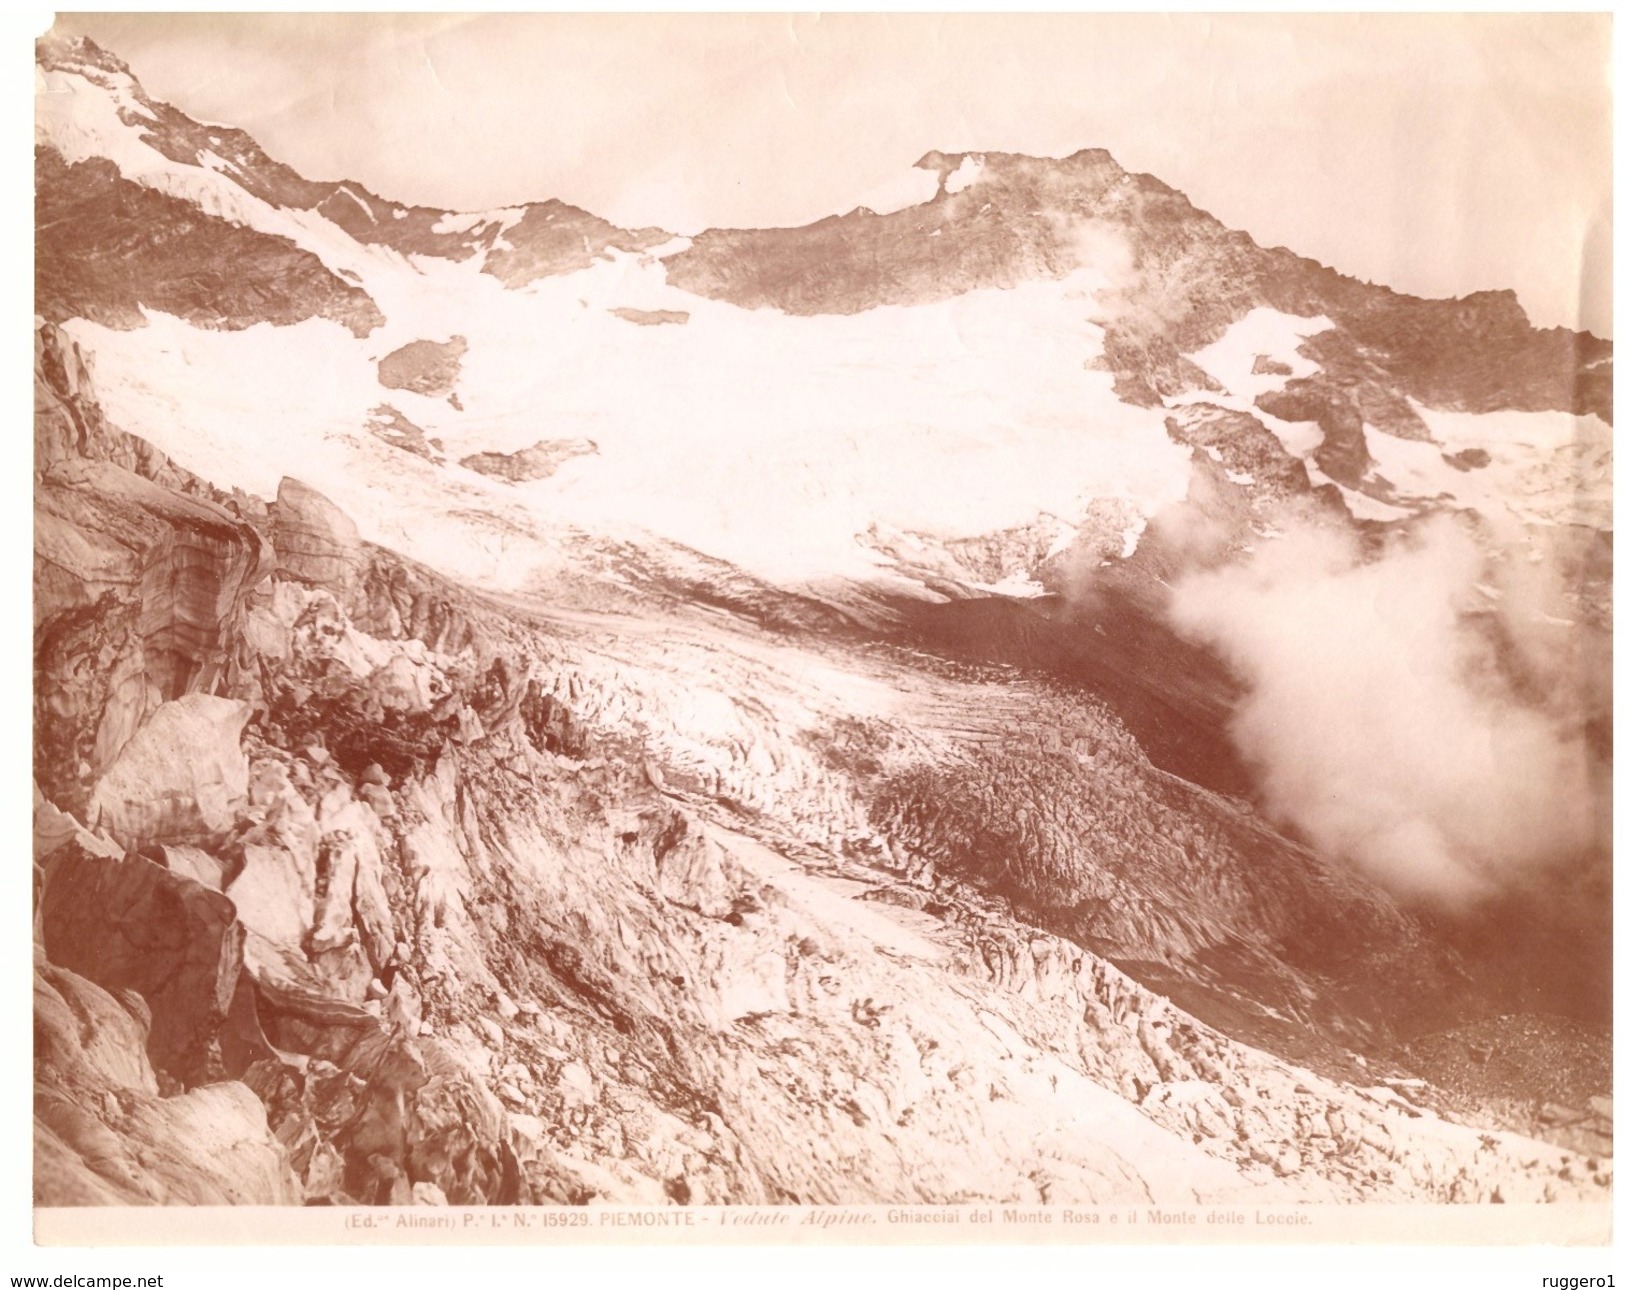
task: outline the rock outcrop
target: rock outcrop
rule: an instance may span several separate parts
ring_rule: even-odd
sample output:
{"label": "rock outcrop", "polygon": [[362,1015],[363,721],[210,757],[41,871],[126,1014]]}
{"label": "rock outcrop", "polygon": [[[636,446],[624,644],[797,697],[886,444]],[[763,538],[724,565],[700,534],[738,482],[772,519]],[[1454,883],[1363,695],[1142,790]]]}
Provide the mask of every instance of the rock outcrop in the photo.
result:
{"label": "rock outcrop", "polygon": [[468,348],[467,339],[461,336],[454,336],[444,342],[421,340],[413,341],[380,359],[378,365],[378,378],[381,385],[393,389],[403,389],[428,398],[443,399],[453,395],[461,368],[461,361]]}
{"label": "rock outcrop", "polygon": [[190,202],[129,180],[113,163],[97,158],[70,164],[51,146],[35,149],[36,309],[52,322],[85,316],[112,327],[131,328],[145,325],[144,307],[184,317],[200,326],[236,330],[267,321],[283,325],[314,317],[330,318],[358,336],[365,336],[386,321],[374,301],[360,288],[335,274],[314,254],[290,240],[202,212]]}
{"label": "rock outcrop", "polygon": [[546,478],[554,474],[563,464],[577,457],[595,454],[599,450],[594,442],[584,439],[542,440],[529,447],[512,453],[488,451],[462,457],[460,464],[468,469],[517,484]]}
{"label": "rock outcrop", "polygon": [[[956,193],[943,185],[929,202],[881,215],[863,208],[796,229],[708,229],[666,260],[669,281],[685,290],[751,308],[771,307],[798,314],[843,314],[941,299],[972,290],[1062,277],[1105,256],[1131,256],[1139,280],[1114,303],[1106,329],[1106,359],[1124,401],[1159,407],[1166,397],[1213,388],[1211,379],[1187,359],[1254,307],[1265,306],[1303,317],[1328,316],[1337,326],[1308,340],[1301,352],[1325,370],[1305,386],[1296,407],[1334,428],[1353,415],[1401,435],[1416,417],[1397,390],[1431,407],[1563,409],[1612,419],[1611,344],[1588,333],[1533,328],[1511,292],[1481,292],[1461,300],[1423,300],[1359,281],[1282,248],[1261,248],[1246,233],[1230,229],[1151,175],[1129,173],[1104,149],[1086,149],[1058,160],[1010,154],[930,154],[917,164],[940,174],[974,160],[977,178]],[[1336,435],[1339,448],[1355,454],[1359,436]]]}

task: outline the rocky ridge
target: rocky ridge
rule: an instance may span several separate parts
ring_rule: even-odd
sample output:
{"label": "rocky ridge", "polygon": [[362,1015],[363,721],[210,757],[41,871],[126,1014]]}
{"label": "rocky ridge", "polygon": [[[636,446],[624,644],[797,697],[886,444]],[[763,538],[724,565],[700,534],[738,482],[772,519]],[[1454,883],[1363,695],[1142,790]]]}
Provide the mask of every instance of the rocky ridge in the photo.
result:
{"label": "rocky ridge", "polygon": [[1611,344],[1587,333],[1533,329],[1511,292],[1482,292],[1461,300],[1425,301],[1350,278],[1281,248],[1261,248],[1245,233],[1229,229],[1154,176],[1127,173],[1104,149],[1087,149],[1060,160],[1013,154],[929,154],[916,165],[947,175],[974,161],[975,180],[954,192],[943,179],[931,201],[884,215],[861,209],[793,230],[708,230],[666,260],[670,280],[687,290],[753,308],[769,306],[793,313],[848,313],[1070,274],[1124,255],[1135,270],[1105,321],[1107,362],[1125,400],[1155,405],[1172,396],[1215,388],[1211,379],[1185,357],[1217,339],[1233,323],[1261,304],[1298,317],[1328,317],[1336,326],[1308,339],[1302,352],[1325,373],[1293,382],[1276,403],[1286,419],[1318,421],[1329,438],[1339,438],[1337,418],[1346,413],[1407,438],[1425,434],[1403,395],[1431,406],[1483,411],[1501,408],[1561,408],[1611,419]]}
{"label": "rocky ridge", "polygon": [[[365,292],[323,266],[315,255],[251,229],[229,212],[207,218],[160,199],[167,195],[121,177],[116,167],[96,163],[65,166],[48,128],[36,153],[39,311],[56,320],[78,313],[119,326],[139,325],[138,304],[181,314],[204,326],[235,327],[314,316],[334,317],[362,335],[384,320]],[[358,242],[399,253],[471,262],[512,288],[587,266],[611,248],[646,249],[672,240],[659,229],[626,230],[556,199],[479,216],[394,203],[353,182],[311,182],[266,154],[248,133],[230,127],[198,123],[168,104],[148,96],[121,60],[91,41],[48,34],[38,42],[37,60],[50,93],[111,92],[120,122],[135,128],[142,143],[178,166],[221,175],[249,196],[277,210],[309,214],[330,223]],[[138,299],[139,287],[157,280],[175,284],[163,297]],[[114,304],[101,297],[118,283],[132,283]]]}

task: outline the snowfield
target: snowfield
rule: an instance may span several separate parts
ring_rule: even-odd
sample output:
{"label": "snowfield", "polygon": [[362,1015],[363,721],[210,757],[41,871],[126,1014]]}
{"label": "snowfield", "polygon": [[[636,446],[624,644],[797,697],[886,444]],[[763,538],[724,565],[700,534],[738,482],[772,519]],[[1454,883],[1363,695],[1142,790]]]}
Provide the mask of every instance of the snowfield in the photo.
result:
{"label": "snowfield", "polygon": [[[284,474],[318,477],[370,537],[443,562],[455,544],[439,540],[450,524],[486,555],[458,572],[495,586],[521,586],[561,529],[609,535],[642,530],[783,584],[876,577],[882,559],[857,538],[875,524],[948,540],[1029,524],[1046,512],[1075,523],[1095,498],[1121,499],[1146,517],[1185,495],[1190,454],[1169,440],[1158,413],[1121,404],[1107,374],[1086,366],[1101,350],[1093,274],[846,317],[800,317],[740,309],[670,289],[657,259],[626,255],[513,292],[472,265],[420,260],[416,272],[358,245],[350,257],[390,321],[363,341],[327,321],[214,333],[156,313],[146,328],[126,333],[75,320],[69,330],[97,355],[97,377],[114,419],[205,476],[268,496]],[[517,486],[399,452],[364,431],[370,408],[387,402],[443,444],[450,463],[478,451],[514,452],[546,439],[591,439],[599,452],[570,461],[549,478]],[[377,384],[375,361],[409,341],[454,333],[470,341],[457,393],[465,409]],[[686,311],[686,326],[633,327],[609,311],[624,307]]]}

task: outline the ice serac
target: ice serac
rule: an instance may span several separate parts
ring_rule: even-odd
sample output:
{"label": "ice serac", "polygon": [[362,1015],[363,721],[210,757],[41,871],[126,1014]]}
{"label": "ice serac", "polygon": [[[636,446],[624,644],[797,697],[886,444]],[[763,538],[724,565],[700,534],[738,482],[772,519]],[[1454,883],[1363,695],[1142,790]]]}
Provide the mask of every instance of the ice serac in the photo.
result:
{"label": "ice serac", "polygon": [[276,555],[276,566],[279,576],[329,590],[343,603],[348,603],[359,587],[363,568],[361,537],[353,521],[323,495],[297,479],[285,478],[279,486],[272,518],[271,539]]}
{"label": "ice serac", "polygon": [[154,1065],[188,1086],[211,1082],[224,1073],[217,1050],[218,1032],[228,1015],[242,963],[242,931],[230,902],[222,895],[138,855],[113,860],[72,843],[50,858],[41,905],[45,951],[51,962],[91,979],[107,990],[136,990],[148,1006],[152,1023],[146,1047]]}
{"label": "ice serac", "polygon": [[36,338],[35,401],[35,637],[36,779],[70,810],[82,810],[89,789],[159,706],[192,691],[210,692],[234,675],[237,634],[246,595],[269,568],[269,549],[260,534],[241,518],[245,500],[221,494],[172,464],[151,445],[108,427],[90,384],[88,363],[58,328],[44,323]]}

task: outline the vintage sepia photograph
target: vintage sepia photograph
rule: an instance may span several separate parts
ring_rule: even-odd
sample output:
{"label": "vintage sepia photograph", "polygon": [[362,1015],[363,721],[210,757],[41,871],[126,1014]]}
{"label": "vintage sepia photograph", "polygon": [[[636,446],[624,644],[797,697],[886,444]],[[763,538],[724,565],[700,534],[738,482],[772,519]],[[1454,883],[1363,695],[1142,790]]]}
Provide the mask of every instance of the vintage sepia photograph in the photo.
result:
{"label": "vintage sepia photograph", "polygon": [[34,47],[32,1200],[41,1245],[190,1242],[231,1206],[244,1241],[1257,1242],[1404,1239],[1551,1245],[1613,1240],[1611,15],[60,14]]}

